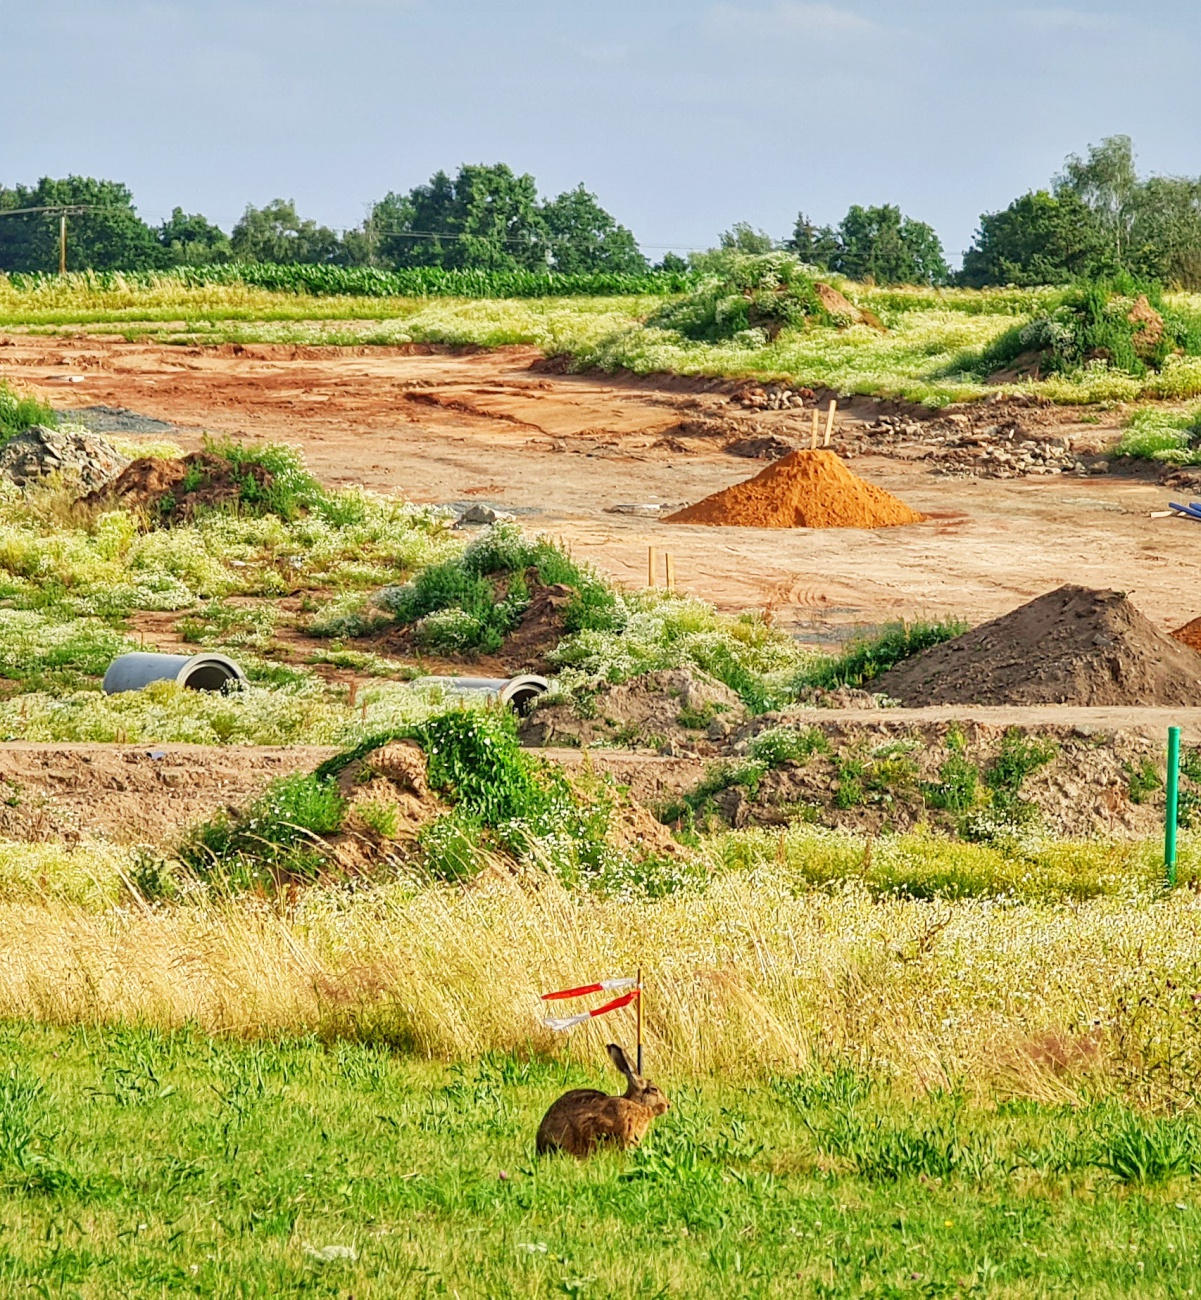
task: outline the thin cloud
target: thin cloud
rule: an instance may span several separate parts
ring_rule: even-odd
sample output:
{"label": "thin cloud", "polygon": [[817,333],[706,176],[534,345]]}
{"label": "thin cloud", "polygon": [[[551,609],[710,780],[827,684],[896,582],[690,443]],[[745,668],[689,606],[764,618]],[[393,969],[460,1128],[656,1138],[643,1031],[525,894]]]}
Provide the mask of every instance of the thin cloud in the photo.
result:
{"label": "thin cloud", "polygon": [[728,3],[713,5],[707,13],[707,25],[717,33],[728,34],[733,31],[760,37],[777,38],[782,36],[817,37],[863,35],[880,30],[876,24],[859,14],[828,3],[791,3],[785,2],[766,8],[747,8]]}
{"label": "thin cloud", "polygon": [[1011,11],[1011,18],[1030,27],[1045,31],[1096,32],[1109,30],[1114,26],[1113,19],[1108,15],[1089,13],[1069,8],[1053,7],[1038,9],[1022,9]]}

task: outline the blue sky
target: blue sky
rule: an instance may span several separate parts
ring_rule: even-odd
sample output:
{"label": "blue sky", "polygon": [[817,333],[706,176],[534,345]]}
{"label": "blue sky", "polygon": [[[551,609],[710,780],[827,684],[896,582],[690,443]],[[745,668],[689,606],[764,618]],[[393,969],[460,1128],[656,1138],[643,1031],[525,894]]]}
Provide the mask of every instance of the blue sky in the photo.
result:
{"label": "blue sky", "polygon": [[468,161],[507,161],[552,194],[583,181],[647,246],[702,247],[739,219],[784,236],[801,208],[819,221],[836,221],[851,203],[893,202],[936,227],[953,257],[970,243],[979,215],[1050,179],[1067,155],[1116,132],[1131,134],[1143,172],[1201,175],[1201,7],[1193,0],[1050,4],[960,0],[771,0],[506,0],[0,0],[0,184],[74,172],[125,180],[147,219],[159,220],[177,203],[230,227],[246,203],[294,196],[303,214],[341,228],[358,223],[372,199]]}

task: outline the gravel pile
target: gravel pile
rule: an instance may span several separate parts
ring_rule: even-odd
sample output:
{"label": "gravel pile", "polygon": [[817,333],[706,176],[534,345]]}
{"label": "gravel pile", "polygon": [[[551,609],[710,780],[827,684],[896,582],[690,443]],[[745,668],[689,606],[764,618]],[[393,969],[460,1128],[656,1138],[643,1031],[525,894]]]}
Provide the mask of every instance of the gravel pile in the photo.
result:
{"label": "gravel pile", "polygon": [[1069,436],[1041,431],[1025,421],[1011,417],[998,419],[995,413],[982,412],[974,416],[959,412],[920,422],[904,416],[883,416],[857,433],[842,435],[843,454],[881,453],[903,454],[906,459],[936,461],[935,469],[946,477],[1003,479],[1070,472],[1088,474],[1092,465],[1074,451]]}
{"label": "gravel pile", "polygon": [[22,487],[53,474],[60,474],[73,479],[89,490],[98,489],[116,478],[129,463],[107,440],[82,428],[55,429],[36,424],[10,440],[0,451],[0,475]]}

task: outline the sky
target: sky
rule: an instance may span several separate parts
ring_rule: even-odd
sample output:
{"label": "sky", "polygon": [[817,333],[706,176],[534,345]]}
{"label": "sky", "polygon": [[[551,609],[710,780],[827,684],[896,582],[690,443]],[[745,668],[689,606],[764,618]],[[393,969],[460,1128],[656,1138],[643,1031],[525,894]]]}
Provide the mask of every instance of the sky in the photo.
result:
{"label": "sky", "polygon": [[892,203],[936,228],[953,262],[971,242],[980,215],[1050,181],[1067,157],[1112,134],[1131,134],[1142,173],[1201,175],[1201,7],[1196,0],[1096,0],[1063,5],[982,0],[769,0],[0,0],[0,185],[74,173],[125,181],[144,217],[156,223],[178,205],[230,227],[247,204],[294,197],[302,214],[340,229],[360,223],[372,200],[468,162],[504,162],[534,176],[547,196],[584,182],[657,260],[664,250],[704,248],[738,220],[786,237],[801,209],[819,223],[837,223],[850,204]]}

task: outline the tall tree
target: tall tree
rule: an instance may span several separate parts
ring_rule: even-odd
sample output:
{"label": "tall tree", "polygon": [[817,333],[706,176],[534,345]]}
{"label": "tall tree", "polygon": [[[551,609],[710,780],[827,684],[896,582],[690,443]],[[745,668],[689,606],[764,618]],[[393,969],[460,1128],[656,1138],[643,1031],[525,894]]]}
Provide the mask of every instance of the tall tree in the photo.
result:
{"label": "tall tree", "polygon": [[880,284],[944,284],[950,277],[939,237],[929,225],[904,216],[899,207],[888,205],[866,208],[853,204],[838,227],[838,252],[831,262],[831,268],[855,280],[871,279]]}
{"label": "tall tree", "polygon": [[600,206],[598,199],[582,185],[542,204],[540,211],[554,270],[565,273],[604,272],[638,274],[647,270],[647,261],[640,251],[632,233]]}
{"label": "tall tree", "polygon": [[505,164],[490,165],[463,165],[453,180],[441,170],[427,183],[404,194],[390,193],[374,206],[367,226],[378,262],[393,267],[417,266],[476,267],[501,270],[546,268],[547,262],[547,229],[538,208],[536,183],[530,174],[518,176]]}
{"label": "tall tree", "polygon": [[965,255],[959,282],[971,287],[1008,284],[1023,286],[1064,283],[1090,270],[1107,251],[1107,239],[1093,213],[1075,193],[1068,189],[1055,196],[1043,190],[1026,194],[1009,205],[1004,211],[983,215],[973,246]]}
{"label": "tall tree", "polygon": [[231,232],[230,243],[234,257],[243,261],[277,263],[341,264],[345,259],[342,243],[336,232],[309,219],[300,219],[293,200],[276,199],[260,209],[249,204]]}
{"label": "tall tree", "polygon": [[231,256],[230,237],[200,214],[186,214],[181,207],[175,207],[169,219],[162,222],[155,233],[166,265],[196,265],[228,261]]}
{"label": "tall tree", "polygon": [[1090,148],[1086,159],[1073,154],[1066,160],[1062,174],[1056,179],[1056,193],[1073,193],[1095,216],[1108,235],[1116,264],[1126,265],[1139,188],[1131,138],[1124,135],[1115,135]]}
{"label": "tall tree", "polygon": [[[42,178],[35,187],[21,186],[0,189],[0,212],[31,208],[70,206],[83,209],[68,216],[67,263],[68,270],[138,270],[152,268],[161,262],[161,250],[151,230],[137,215],[129,188],[117,182],[71,175],[64,179]],[[60,218],[52,212],[0,218],[0,270],[29,272],[58,270]]]}
{"label": "tall tree", "polygon": [[722,249],[757,255],[773,252],[776,248],[776,244],[772,237],[761,229],[757,230],[746,222],[736,222],[730,230],[722,232],[720,236],[720,245]]}
{"label": "tall tree", "polygon": [[1201,289],[1201,179],[1166,177],[1153,177],[1142,183],[1137,193],[1129,235],[1128,260],[1131,269],[1142,276],[1194,290]]}
{"label": "tall tree", "polygon": [[784,248],[793,252],[804,262],[827,270],[831,268],[841,252],[837,232],[830,226],[819,227],[807,217],[805,213],[800,212],[797,217],[791,238],[785,241]]}

